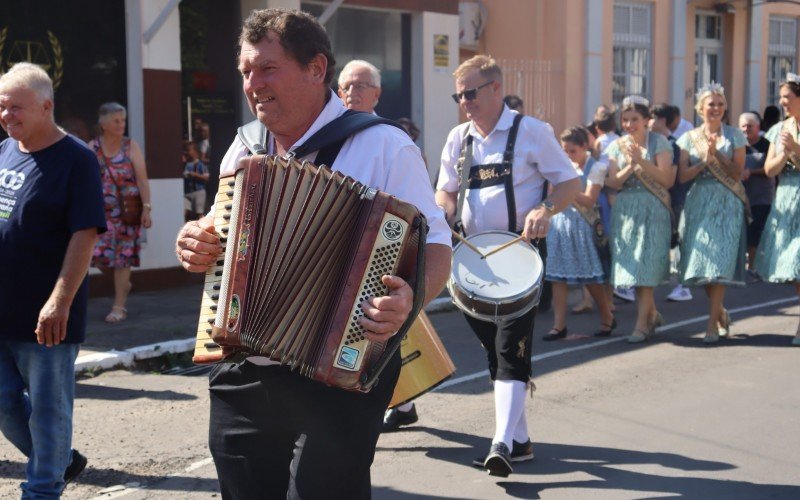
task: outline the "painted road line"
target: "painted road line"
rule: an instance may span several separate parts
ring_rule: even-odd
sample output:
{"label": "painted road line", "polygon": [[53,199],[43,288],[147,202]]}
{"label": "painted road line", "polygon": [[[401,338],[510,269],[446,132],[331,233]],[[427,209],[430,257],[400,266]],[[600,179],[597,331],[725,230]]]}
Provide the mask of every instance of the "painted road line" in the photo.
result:
{"label": "painted road line", "polygon": [[[531,360],[534,362],[571,353],[615,343],[625,341],[626,337],[623,336],[573,347],[566,348],[532,356]],[[480,378],[489,377],[489,370],[483,370],[483,371],[448,380],[435,388],[430,392],[435,392]],[[758,309],[784,304],[797,301],[797,298],[791,297],[727,310],[732,315]],[[657,328],[656,332],[661,333],[692,324],[707,321],[709,316],[704,315],[668,324]]]}

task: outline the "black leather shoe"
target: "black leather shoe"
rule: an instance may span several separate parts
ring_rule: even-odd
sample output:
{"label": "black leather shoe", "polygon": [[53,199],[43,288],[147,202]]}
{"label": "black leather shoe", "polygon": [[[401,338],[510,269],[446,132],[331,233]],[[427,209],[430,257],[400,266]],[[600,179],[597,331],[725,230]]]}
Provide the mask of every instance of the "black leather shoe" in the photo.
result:
{"label": "black leather shoe", "polygon": [[64,477],[65,485],[68,484],[77,478],[83,471],[88,463],[88,459],[79,452],[73,449],[71,462],[65,470]]}
{"label": "black leather shoe", "polygon": [[556,340],[563,339],[567,336],[568,331],[567,327],[562,328],[564,329],[559,330],[554,328],[549,332],[541,338],[545,341],[552,341]]}
{"label": "black leather shoe", "polygon": [[397,408],[389,409],[385,414],[383,422],[382,431],[384,433],[397,431],[401,427],[410,425],[418,421],[418,417],[415,406],[412,405],[412,409],[406,412],[398,410]]}
{"label": "black leather shoe", "polygon": [[[617,326],[616,318],[613,318],[611,325],[601,324],[602,329],[598,331],[593,334],[594,337],[607,337],[611,335],[613,331]],[[605,328],[608,328],[610,325],[610,328],[606,330]]]}
{"label": "black leather shoe", "polygon": [[506,477],[513,472],[511,464],[511,458],[509,449],[504,443],[501,442],[497,443],[492,443],[489,453],[484,463],[484,467],[487,471],[489,475],[495,476]]}

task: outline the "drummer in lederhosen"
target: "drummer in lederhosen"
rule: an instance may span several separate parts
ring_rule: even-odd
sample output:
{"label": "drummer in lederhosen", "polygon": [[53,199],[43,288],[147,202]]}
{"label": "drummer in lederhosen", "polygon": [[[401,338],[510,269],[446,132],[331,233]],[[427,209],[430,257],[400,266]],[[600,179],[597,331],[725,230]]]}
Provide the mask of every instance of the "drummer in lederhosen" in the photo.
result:
{"label": "drummer in lederhosen", "polygon": [[[567,207],[580,189],[580,180],[560,146],[550,126],[542,121],[512,111],[503,104],[502,72],[493,58],[478,54],[461,64],[454,73],[456,92],[453,96],[470,121],[457,126],[450,133],[443,151],[436,199],[452,223],[462,222],[463,231],[468,235],[489,230],[508,230],[532,239],[541,239],[547,235],[551,216]],[[531,341],[536,308],[513,321],[488,322],[465,317],[487,352],[491,378],[494,382],[496,429],[487,457],[476,461],[494,475],[507,476],[512,470],[511,462],[533,459],[533,449],[528,434],[525,413],[526,388],[531,376]],[[461,165],[469,165],[462,212],[457,216]],[[546,196],[546,182],[553,186],[551,193]]]}

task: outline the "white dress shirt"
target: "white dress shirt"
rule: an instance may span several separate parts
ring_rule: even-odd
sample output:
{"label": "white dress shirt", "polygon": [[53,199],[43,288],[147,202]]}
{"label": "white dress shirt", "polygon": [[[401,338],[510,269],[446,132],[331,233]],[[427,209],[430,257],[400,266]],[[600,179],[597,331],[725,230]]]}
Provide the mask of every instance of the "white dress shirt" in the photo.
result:
{"label": "white dress shirt", "polygon": [[[568,158],[561,148],[549,124],[529,116],[524,116],[520,123],[516,140],[512,170],[515,201],[517,230],[522,230],[526,214],[542,201],[542,193],[545,180],[555,185],[578,177]],[[494,129],[484,138],[470,121],[454,128],[450,133],[442,153],[440,172],[437,189],[451,192],[459,192],[459,175],[456,168],[466,130],[473,138],[473,166],[478,165],[502,163],[507,140],[516,112],[504,106],[503,111]],[[508,213],[504,183],[475,190],[467,189],[462,215],[465,232],[469,234],[490,230],[508,230]]]}
{"label": "white dress shirt", "polygon": [[[347,139],[331,168],[349,176],[368,186],[376,188],[414,205],[425,215],[430,228],[426,242],[451,246],[451,235],[442,210],[436,205],[428,174],[419,149],[403,130],[387,125],[377,125],[368,128]],[[310,128],[289,150],[299,146],[325,125],[342,114],[347,110],[339,97],[332,93],[330,99]],[[220,168],[220,175],[234,171],[239,160],[249,152],[237,136],[224,156]],[[269,154],[275,154],[274,141],[267,145]],[[298,160],[314,161],[316,152]]]}

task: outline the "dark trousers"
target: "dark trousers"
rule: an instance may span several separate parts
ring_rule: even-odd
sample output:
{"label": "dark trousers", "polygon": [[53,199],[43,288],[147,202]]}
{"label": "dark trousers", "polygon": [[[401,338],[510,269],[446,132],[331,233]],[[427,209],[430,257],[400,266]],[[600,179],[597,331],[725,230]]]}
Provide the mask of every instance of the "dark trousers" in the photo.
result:
{"label": "dark trousers", "polygon": [[464,314],[470,326],[487,352],[491,380],[517,380],[527,383],[531,375],[532,335],[537,308],[535,307],[517,319],[497,323],[480,320]]}
{"label": "dark trousers", "polygon": [[223,499],[369,499],[371,495],[370,468],[381,429],[383,414],[390,401],[399,374],[400,360],[398,351],[382,375],[379,384],[368,393],[352,392],[326,386],[278,366],[262,367],[246,361],[241,363],[224,363],[214,368],[210,376],[210,408],[209,445],[217,470]]}

